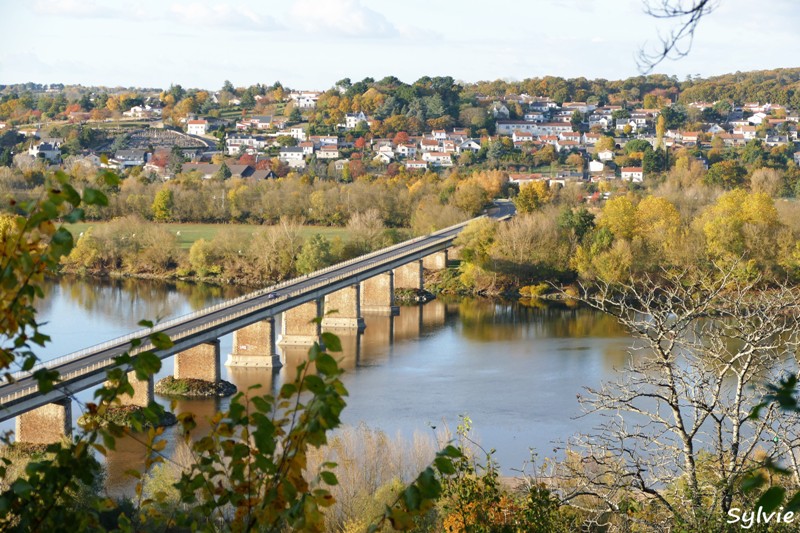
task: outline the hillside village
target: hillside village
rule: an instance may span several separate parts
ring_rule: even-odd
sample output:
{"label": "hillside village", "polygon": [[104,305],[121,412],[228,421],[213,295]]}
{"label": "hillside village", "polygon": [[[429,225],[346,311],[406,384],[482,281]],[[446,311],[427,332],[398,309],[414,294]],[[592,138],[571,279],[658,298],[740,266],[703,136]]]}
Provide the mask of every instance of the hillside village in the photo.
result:
{"label": "hillside village", "polygon": [[[609,103],[584,91],[585,101],[558,100],[549,96],[511,93],[491,95],[474,90],[466,104],[463,95],[449,104],[454,111],[447,115],[447,93],[462,89],[446,78],[443,90],[424,90],[424,110],[415,111],[408,105],[386,109],[395,96],[383,94],[366,80],[353,85],[348,80],[327,91],[288,91],[278,84],[269,90],[234,89],[228,82],[221,92],[185,91],[178,86],[165,91],[97,95],[86,93],[47,120],[40,109],[19,117],[21,95],[4,88],[0,112],[5,166],[26,157],[56,166],[79,159],[86,164],[146,175],[152,180],[169,180],[180,174],[194,173],[204,179],[236,177],[255,180],[279,178],[291,172],[347,181],[367,173],[375,175],[471,168],[497,168],[507,172],[510,182],[519,185],[537,180],[564,186],[569,182],[586,185],[617,180],[639,183],[669,168],[671,156],[683,149],[707,169],[747,146],[783,158],[784,164],[800,164],[798,145],[798,110],[779,103],[726,100],[679,102],[676,92],[654,89],[642,99]],[[53,100],[67,101],[63,86],[49,86],[39,100],[53,93]]]}

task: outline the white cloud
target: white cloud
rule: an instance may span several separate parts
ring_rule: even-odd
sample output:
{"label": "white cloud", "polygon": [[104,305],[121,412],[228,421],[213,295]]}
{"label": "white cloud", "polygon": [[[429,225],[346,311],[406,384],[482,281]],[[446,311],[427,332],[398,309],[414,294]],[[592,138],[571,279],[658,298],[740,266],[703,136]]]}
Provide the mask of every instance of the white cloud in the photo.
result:
{"label": "white cloud", "polygon": [[180,17],[182,23],[210,27],[230,27],[260,31],[277,29],[278,25],[273,18],[262,15],[251,9],[225,3],[221,3],[209,6],[200,2],[176,3],[171,5],[170,9],[171,13]]}
{"label": "white cloud", "polygon": [[309,33],[323,33],[351,37],[389,37],[398,35],[398,29],[383,15],[363,5],[362,0],[295,0],[290,9],[289,15],[292,24]]}

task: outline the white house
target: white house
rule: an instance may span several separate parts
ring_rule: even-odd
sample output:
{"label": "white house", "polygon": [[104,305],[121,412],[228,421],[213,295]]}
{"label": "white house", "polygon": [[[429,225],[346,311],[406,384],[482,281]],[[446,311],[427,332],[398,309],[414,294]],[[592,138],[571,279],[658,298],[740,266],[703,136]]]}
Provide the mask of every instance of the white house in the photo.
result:
{"label": "white house", "polygon": [[603,172],[604,168],[605,168],[603,162],[599,161],[591,160],[593,161],[590,161],[588,166],[590,174],[591,173],[598,173]]}
{"label": "white house", "polygon": [[440,144],[438,140],[432,139],[422,139],[420,142],[420,147],[421,151],[426,152],[430,152],[439,151]]}
{"label": "white house", "polygon": [[423,169],[427,168],[427,163],[426,161],[416,160],[409,160],[405,163],[405,167],[408,169]]}
{"label": "white house", "polygon": [[467,139],[462,142],[456,147],[456,152],[460,154],[466,151],[470,151],[476,154],[481,148],[480,144],[473,139]]}
{"label": "white house", "polygon": [[289,130],[289,135],[294,138],[301,142],[306,140],[307,137],[304,126],[292,126]]}
{"label": "white house", "polygon": [[614,156],[614,152],[611,150],[602,150],[597,153],[599,160],[604,162],[613,160]]}
{"label": "white house", "polygon": [[60,147],[59,149],[59,143],[41,142],[38,144],[31,144],[28,150],[28,155],[35,157],[40,157],[52,162],[59,162],[61,157]]}
{"label": "white house", "polygon": [[643,171],[642,167],[622,167],[621,172],[621,178],[624,179],[635,182],[643,182]]}
{"label": "white house", "polygon": [[206,134],[208,126],[208,122],[203,119],[198,120],[189,120],[187,123],[187,133],[191,135],[196,135],[201,136]]}
{"label": "white house", "polygon": [[313,142],[316,148],[326,145],[338,145],[338,136],[332,135],[315,135],[317,136],[312,136],[308,139]]}
{"label": "white house", "polygon": [[302,149],[303,153],[304,156],[308,156],[313,154],[314,152],[314,143],[310,141],[305,141],[298,144],[298,146]]}
{"label": "white house", "polygon": [[392,162],[394,158],[393,153],[389,152],[379,152],[373,159],[374,161],[378,161],[384,164],[388,164]]}
{"label": "white house", "polygon": [[303,149],[299,147],[282,147],[279,152],[279,159],[288,165],[293,168],[305,168],[305,163],[304,158]]}
{"label": "white house", "polygon": [[531,132],[525,132],[517,130],[513,132],[512,136],[512,140],[515,144],[520,143],[531,142],[535,139]]}
{"label": "white house", "polygon": [[547,119],[544,113],[539,111],[529,111],[524,114],[524,120],[531,122],[543,122]]}
{"label": "white house", "polygon": [[412,143],[403,143],[398,145],[396,149],[397,154],[403,157],[408,158],[412,158],[416,157],[417,150],[415,145]]}
{"label": "white house", "polygon": [[800,151],[798,151],[793,154],[794,161],[799,165],[800,165]]}
{"label": "white house", "polygon": [[265,148],[268,143],[268,138],[261,136],[237,135],[228,134],[226,137],[226,152],[230,155],[238,155],[242,150],[246,153],[254,153]]}
{"label": "white house", "polygon": [[423,160],[428,162],[436,166],[449,167],[453,165],[452,159],[450,155],[443,152],[427,152],[423,154]]}
{"label": "white house", "polygon": [[340,156],[339,148],[335,145],[324,145],[318,150],[317,155],[317,159],[338,159]]}
{"label": "white house", "polygon": [[147,154],[145,150],[118,150],[114,155],[112,161],[116,163],[117,168],[123,169],[138,166],[143,166],[147,160]]}
{"label": "white house", "polygon": [[311,109],[315,108],[318,99],[321,93],[315,92],[290,93],[290,97],[300,109]]}
{"label": "white house", "polygon": [[357,113],[350,113],[346,114],[345,118],[344,129],[349,130],[355,129],[360,122],[368,123],[368,118],[363,112],[362,110]]}

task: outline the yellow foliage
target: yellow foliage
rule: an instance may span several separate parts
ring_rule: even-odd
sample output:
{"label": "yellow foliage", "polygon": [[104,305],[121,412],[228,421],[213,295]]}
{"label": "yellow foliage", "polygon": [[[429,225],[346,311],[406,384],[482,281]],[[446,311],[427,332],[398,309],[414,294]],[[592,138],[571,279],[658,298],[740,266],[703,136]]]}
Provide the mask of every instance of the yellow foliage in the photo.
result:
{"label": "yellow foliage", "polygon": [[618,196],[607,201],[604,207],[598,223],[598,227],[604,227],[611,231],[614,236],[618,239],[631,239],[634,235],[636,227],[636,208],[630,196]]}

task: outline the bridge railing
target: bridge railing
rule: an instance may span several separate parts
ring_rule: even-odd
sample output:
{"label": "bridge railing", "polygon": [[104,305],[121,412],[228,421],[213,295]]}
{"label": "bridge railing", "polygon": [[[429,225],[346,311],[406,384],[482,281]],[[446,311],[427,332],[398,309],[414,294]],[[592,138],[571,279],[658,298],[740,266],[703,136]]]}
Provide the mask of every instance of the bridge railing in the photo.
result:
{"label": "bridge railing", "polygon": [[[35,365],[31,370],[12,373],[13,379],[28,377],[37,370],[44,368],[54,369],[82,358],[88,355],[127,344],[136,339],[142,340],[140,345],[127,351],[131,355],[135,355],[153,347],[147,340],[148,336],[156,332],[163,332],[173,327],[242,303],[308,279],[323,276],[327,273],[360,263],[364,266],[348,273],[325,278],[309,286],[268,301],[274,304],[307,291],[316,289],[385,263],[392,262],[394,258],[387,258],[377,262],[370,260],[387,253],[451,231],[470,222],[466,221],[438,230],[427,235],[418,237],[318,270],[311,274],[285,281],[191,313],[162,322],[150,328],[145,328],[91,347]],[[254,304],[232,314],[171,335],[172,341],[182,339],[229,321],[259,310],[264,304]],[[116,355],[60,376],[62,380],[67,380],[113,365]],[[4,402],[28,395],[39,389],[35,385],[2,397]]]}

